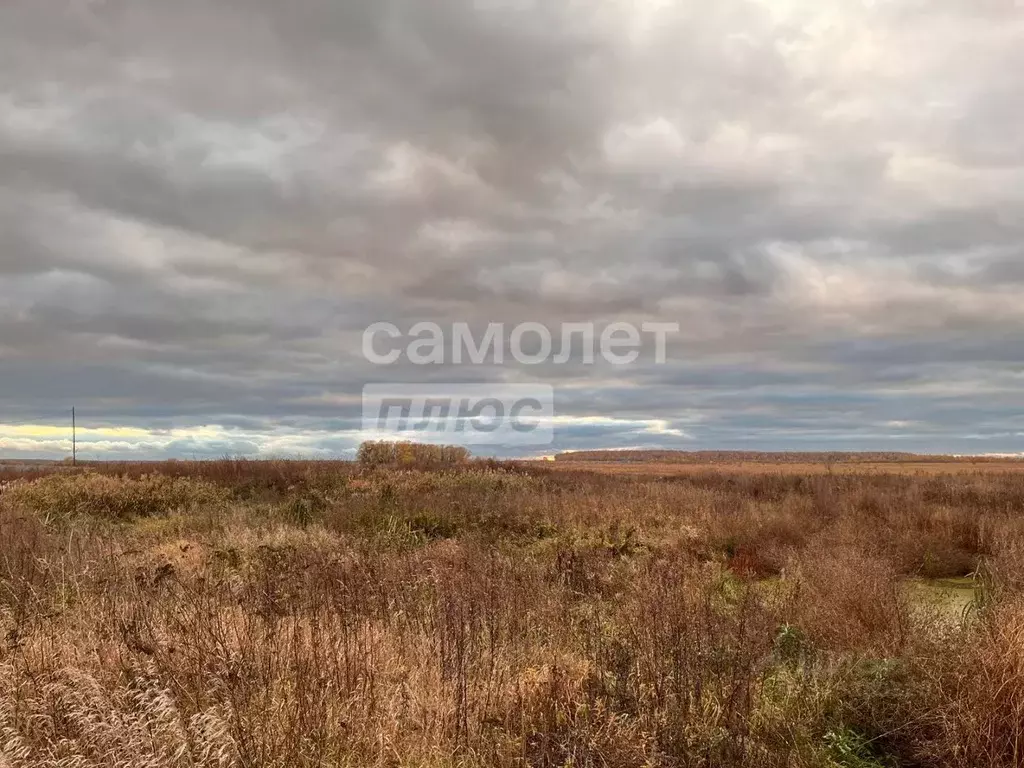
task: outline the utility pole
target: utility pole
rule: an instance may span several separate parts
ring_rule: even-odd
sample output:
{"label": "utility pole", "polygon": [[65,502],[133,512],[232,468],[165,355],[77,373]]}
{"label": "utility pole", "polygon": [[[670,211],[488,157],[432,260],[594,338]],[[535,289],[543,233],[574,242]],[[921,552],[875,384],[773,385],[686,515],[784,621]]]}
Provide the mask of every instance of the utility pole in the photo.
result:
{"label": "utility pole", "polygon": [[76,420],[75,409],[73,406],[72,411],[72,421],[73,445],[72,466],[77,466],[77,437]]}

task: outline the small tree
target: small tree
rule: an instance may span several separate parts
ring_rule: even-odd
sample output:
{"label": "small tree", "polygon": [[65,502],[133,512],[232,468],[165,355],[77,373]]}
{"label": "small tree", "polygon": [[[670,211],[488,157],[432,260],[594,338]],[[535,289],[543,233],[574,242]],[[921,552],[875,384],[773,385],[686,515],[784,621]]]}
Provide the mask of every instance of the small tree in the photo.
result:
{"label": "small tree", "polygon": [[358,460],[361,465],[369,467],[396,467],[421,468],[456,465],[466,462],[470,457],[470,452],[462,446],[421,444],[407,441],[366,441],[359,447]]}

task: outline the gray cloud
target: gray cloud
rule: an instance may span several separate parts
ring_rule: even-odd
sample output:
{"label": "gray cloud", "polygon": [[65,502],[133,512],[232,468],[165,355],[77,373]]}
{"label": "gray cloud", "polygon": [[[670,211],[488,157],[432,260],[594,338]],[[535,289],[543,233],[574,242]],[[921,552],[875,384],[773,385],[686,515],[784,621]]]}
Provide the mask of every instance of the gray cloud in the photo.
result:
{"label": "gray cloud", "polygon": [[[168,439],[97,437],[107,455],[276,451],[344,454],[359,441],[358,396],[364,383],[378,381],[539,381],[555,385],[561,414],[556,447],[663,445],[682,447],[886,447],[973,452],[1019,450],[1019,392],[1024,315],[1020,300],[1024,162],[1018,75],[1024,65],[1024,11],[1009,0],[963,3],[725,0],[711,6],[680,0],[595,4],[526,1],[238,2],[115,0],[52,4],[15,0],[0,7],[0,424],[0,453],[60,453],[61,445],[24,435],[76,404],[97,426],[180,431]],[[418,320],[467,324],[679,321],[668,364],[471,367],[370,366],[361,358],[360,333],[369,323],[389,320],[405,330]]]}

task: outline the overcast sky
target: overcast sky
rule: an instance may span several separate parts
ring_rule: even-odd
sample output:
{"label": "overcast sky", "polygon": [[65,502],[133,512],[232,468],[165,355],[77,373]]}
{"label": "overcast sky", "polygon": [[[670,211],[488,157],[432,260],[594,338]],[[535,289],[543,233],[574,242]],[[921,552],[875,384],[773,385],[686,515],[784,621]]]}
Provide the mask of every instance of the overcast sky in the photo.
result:
{"label": "overcast sky", "polygon": [[[556,441],[550,449],[624,447],[892,450],[971,453],[1018,452],[1024,444],[1024,5],[1013,0],[288,0],[5,0],[0,5],[0,456],[63,456],[68,452],[67,411],[78,407],[82,454],[90,458],[237,455],[344,455],[360,442],[359,393],[368,381],[543,381],[556,389]],[[678,322],[666,364],[500,366],[376,367],[361,356],[361,331],[375,321],[407,328],[419,319],[444,323]]]}

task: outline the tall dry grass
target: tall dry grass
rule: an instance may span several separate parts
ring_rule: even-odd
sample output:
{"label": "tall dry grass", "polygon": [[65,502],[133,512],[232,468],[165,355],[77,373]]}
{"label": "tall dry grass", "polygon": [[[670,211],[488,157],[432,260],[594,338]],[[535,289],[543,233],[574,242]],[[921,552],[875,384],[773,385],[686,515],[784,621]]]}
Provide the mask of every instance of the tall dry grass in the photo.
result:
{"label": "tall dry grass", "polygon": [[[1024,709],[1024,620],[1021,556],[1024,480],[1012,474],[802,476],[707,471],[659,480],[496,464],[418,471],[340,464],[176,463],[28,477],[0,493],[0,766],[637,766],[1020,766]],[[962,613],[919,603],[907,580],[979,573],[976,608]]]}

